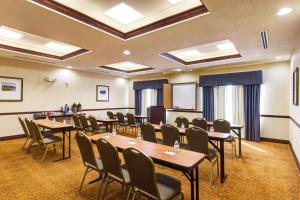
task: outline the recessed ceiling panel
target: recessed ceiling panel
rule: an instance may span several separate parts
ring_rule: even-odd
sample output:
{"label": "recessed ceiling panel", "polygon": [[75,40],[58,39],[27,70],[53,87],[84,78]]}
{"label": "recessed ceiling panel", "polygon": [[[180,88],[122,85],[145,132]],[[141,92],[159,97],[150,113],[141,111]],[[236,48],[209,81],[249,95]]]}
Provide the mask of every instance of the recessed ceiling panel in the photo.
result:
{"label": "recessed ceiling panel", "polygon": [[113,0],[100,0],[102,1],[89,0],[27,0],[29,1],[50,9],[97,28],[121,38],[126,39],[158,29],[197,16],[208,13],[207,9],[200,0],[150,0],[152,1],[144,0],[129,0],[125,1]]}
{"label": "recessed ceiling panel", "polygon": [[56,59],[63,60],[69,58],[88,52],[88,50],[78,47],[46,38],[35,35],[4,26],[0,26],[0,49],[12,51],[39,56]]}
{"label": "recessed ceiling panel", "polygon": [[122,72],[129,73],[138,72],[142,71],[153,70],[154,68],[146,66],[132,62],[128,61],[123,61],[125,62],[116,63],[103,66],[100,67],[100,68],[109,70]]}
{"label": "recessed ceiling panel", "polygon": [[202,45],[195,46],[183,49],[176,50],[160,54],[163,56],[168,58],[186,65],[200,63],[229,59],[241,57],[241,56],[235,47],[233,43],[229,40],[222,40],[224,41],[220,41]]}

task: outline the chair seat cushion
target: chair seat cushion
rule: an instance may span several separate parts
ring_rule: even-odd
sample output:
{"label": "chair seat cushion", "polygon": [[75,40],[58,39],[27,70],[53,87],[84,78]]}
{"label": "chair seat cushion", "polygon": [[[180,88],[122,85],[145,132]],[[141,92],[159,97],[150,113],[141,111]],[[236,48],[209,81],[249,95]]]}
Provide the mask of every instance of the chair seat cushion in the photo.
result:
{"label": "chair seat cushion", "polygon": [[178,195],[181,191],[181,182],[176,179],[167,175],[160,173],[156,173],[157,184],[158,190],[160,194],[162,200],[172,199]]}
{"label": "chair seat cushion", "polygon": [[59,142],[63,141],[62,140],[62,138],[58,136],[52,135],[47,136],[49,137],[44,137],[43,139],[43,143],[48,144]]}

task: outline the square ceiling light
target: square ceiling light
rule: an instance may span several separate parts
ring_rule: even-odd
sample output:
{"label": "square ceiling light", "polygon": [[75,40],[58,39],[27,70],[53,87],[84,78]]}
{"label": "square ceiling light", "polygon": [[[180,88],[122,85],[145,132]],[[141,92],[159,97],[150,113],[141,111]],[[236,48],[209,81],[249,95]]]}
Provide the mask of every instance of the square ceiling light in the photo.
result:
{"label": "square ceiling light", "polygon": [[128,73],[143,71],[150,70],[154,69],[154,68],[143,65],[128,61],[123,61],[125,62],[116,63],[108,65],[102,66],[100,68],[116,71]]}
{"label": "square ceiling light", "polygon": [[144,17],[142,14],[133,8],[124,3],[120,3],[107,11],[105,14],[115,20],[123,24],[128,24],[133,22]]}
{"label": "square ceiling light", "polygon": [[167,0],[172,4],[176,4],[182,1],[183,0]]}
{"label": "square ceiling light", "polygon": [[50,42],[46,44],[46,48],[47,47],[54,50],[61,51],[66,51],[69,47],[66,45],[61,44],[56,42]]}
{"label": "square ceiling light", "polygon": [[23,37],[24,36],[20,33],[15,31],[10,30],[7,28],[3,26],[1,26],[0,29],[0,36],[2,36],[6,38],[17,40]]}

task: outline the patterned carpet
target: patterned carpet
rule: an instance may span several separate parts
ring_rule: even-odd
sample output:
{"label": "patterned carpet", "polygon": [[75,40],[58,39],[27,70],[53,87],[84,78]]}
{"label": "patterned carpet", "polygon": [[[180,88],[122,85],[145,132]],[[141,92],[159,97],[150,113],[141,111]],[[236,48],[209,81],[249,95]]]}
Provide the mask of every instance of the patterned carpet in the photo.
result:
{"label": "patterned carpet", "polygon": [[[254,142],[243,141],[243,158],[232,158],[230,146],[226,145],[225,159],[226,171],[228,175],[224,184],[220,184],[219,178],[211,188],[209,181],[210,164],[205,160],[200,166],[200,199],[247,199],[252,200],[283,199],[295,200],[300,199],[300,176],[288,144],[278,144],[267,142],[254,143]],[[25,199],[23,200],[36,199],[40,200],[45,199],[65,200],[70,199],[74,200],[79,199],[95,199],[101,182],[90,184],[86,183],[98,177],[93,171],[87,177],[86,182],[80,195],[78,191],[84,170],[76,142],[72,137],[72,158],[61,162],[51,162],[60,157],[60,147],[56,153],[50,151],[44,162],[41,162],[43,151],[36,148],[29,153],[21,149],[24,139],[19,139],[0,142],[0,199],[7,200]],[[190,192],[189,183],[182,173],[168,168],[155,168],[157,170],[177,178],[181,181],[185,199],[190,199]],[[118,183],[112,183],[108,189],[106,199],[114,200],[119,199],[126,199]]]}

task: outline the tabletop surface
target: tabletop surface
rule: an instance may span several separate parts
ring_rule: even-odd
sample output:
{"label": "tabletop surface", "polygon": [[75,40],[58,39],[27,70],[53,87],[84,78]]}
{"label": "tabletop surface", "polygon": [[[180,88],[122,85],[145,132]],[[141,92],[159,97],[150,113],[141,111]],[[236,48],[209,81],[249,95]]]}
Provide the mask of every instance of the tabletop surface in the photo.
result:
{"label": "tabletop surface", "polygon": [[[105,139],[109,142],[114,146],[122,150],[130,147],[135,148],[141,151],[153,159],[162,161],[179,166],[186,169],[192,169],[197,166],[198,166],[201,161],[205,158],[204,154],[187,150],[181,149],[175,151],[172,147],[160,144],[149,142],[142,140],[139,142],[134,138],[118,135],[114,136],[110,133],[101,134],[90,136],[91,142],[95,142],[101,138]],[[175,154],[176,155],[170,155]]]}
{"label": "tabletop surface", "polygon": [[74,127],[72,125],[59,122],[58,122],[51,120],[43,119],[39,119],[41,120],[35,120],[35,121],[39,126],[50,129],[59,129],[70,128]]}
{"label": "tabletop surface", "polygon": [[103,118],[96,118],[97,121],[102,122],[118,122],[118,120],[117,119]]}

